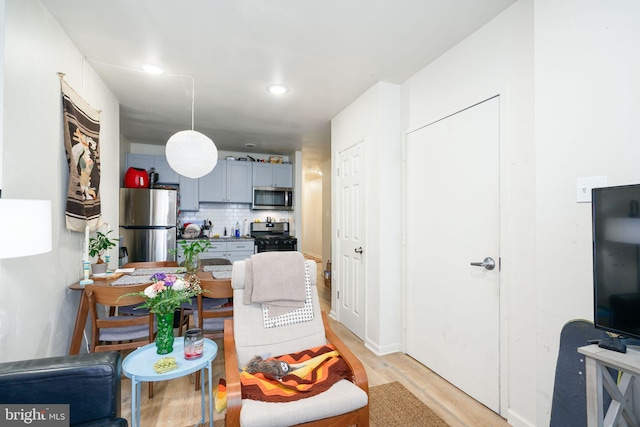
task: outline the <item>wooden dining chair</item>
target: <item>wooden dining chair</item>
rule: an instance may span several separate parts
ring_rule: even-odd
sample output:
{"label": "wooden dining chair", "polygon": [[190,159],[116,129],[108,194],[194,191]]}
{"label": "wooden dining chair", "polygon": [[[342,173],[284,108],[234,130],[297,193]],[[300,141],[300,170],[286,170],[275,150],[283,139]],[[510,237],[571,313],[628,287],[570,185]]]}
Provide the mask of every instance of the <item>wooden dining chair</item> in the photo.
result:
{"label": "wooden dining chair", "polygon": [[217,265],[232,265],[231,261],[225,258],[206,258],[200,260],[200,265],[204,266]]}
{"label": "wooden dining chair", "polygon": [[[198,314],[196,309],[197,303],[195,296],[190,302],[181,304],[180,335],[182,335],[182,330],[185,326],[185,331],[189,329],[190,325],[189,316],[194,315],[194,321],[197,327],[198,321],[195,317]],[[217,298],[210,297],[210,294],[206,294],[204,299],[203,306],[205,310],[213,309],[221,306],[231,301],[231,297],[222,301]],[[206,258],[200,260],[200,266],[227,265],[232,265],[230,260],[223,258]],[[223,320],[220,320],[217,330],[223,331]],[[220,332],[220,339],[222,336],[222,332]]]}
{"label": "wooden dining chair", "polygon": [[[124,265],[123,268],[143,268],[147,269],[154,268],[166,268],[179,267],[179,264],[175,261],[158,261],[156,262],[130,262]],[[176,314],[176,319],[179,319],[178,328],[179,326],[179,335],[182,335],[182,331],[185,326],[187,330],[190,322],[188,317],[192,312],[187,308],[185,309],[181,308],[179,313]],[[118,314],[123,315],[144,315],[150,311],[146,308],[140,309],[135,309],[136,305],[131,306],[118,307]],[[114,314],[113,309],[110,314]]]}
{"label": "wooden dining chair", "polygon": [[123,268],[150,268],[177,267],[179,266],[178,262],[174,261],[157,261],[155,262],[130,262],[124,265],[123,264]]}
{"label": "wooden dining chair", "polygon": [[[197,306],[194,313],[194,322],[196,326],[210,332],[205,334],[206,337],[213,339],[222,338],[223,334],[223,326],[224,318],[232,316],[232,309],[233,297],[229,279],[228,287],[221,279],[214,279],[209,272],[210,280],[201,280],[201,286],[204,292],[200,299],[195,301]],[[232,262],[228,259],[224,258],[206,258],[200,260],[202,266],[231,266]]]}
{"label": "wooden dining chair", "polygon": [[95,352],[130,349],[134,349],[154,341],[154,324],[153,313],[139,314],[135,316],[124,315],[117,315],[101,314],[98,305],[109,307],[137,306],[145,302],[142,296],[123,296],[129,293],[142,292],[147,286],[147,284],[123,286],[93,285],[86,285],[85,294],[88,299],[92,325],[92,337],[90,345],[90,351]]}
{"label": "wooden dining chair", "polygon": [[233,317],[233,293],[229,279],[227,280],[201,280],[200,286],[204,292],[196,297],[197,304],[194,313],[194,322],[196,327],[203,329],[204,336],[211,339],[219,339],[224,337],[224,319]]}
{"label": "wooden dining chair", "polygon": [[[88,300],[92,327],[92,335],[90,345],[90,352],[118,351],[137,348],[153,342],[155,337],[154,318],[153,313],[139,314],[135,316],[127,315],[108,315],[105,309],[101,315],[98,305],[106,306],[105,308],[140,305],[144,302],[144,298],[140,296],[122,296],[129,293],[142,292],[147,287],[146,283],[141,285],[117,286],[91,285],[85,285],[85,296]],[[149,398],[153,398],[153,384],[149,382]]]}
{"label": "wooden dining chair", "polygon": [[[202,329],[205,337],[212,339],[219,339],[224,337],[224,320],[233,318],[233,292],[230,279],[227,280],[201,280],[200,284],[204,293],[197,295],[197,307],[193,314],[195,326]],[[200,371],[196,372],[195,389],[199,390],[201,385],[200,378]]]}

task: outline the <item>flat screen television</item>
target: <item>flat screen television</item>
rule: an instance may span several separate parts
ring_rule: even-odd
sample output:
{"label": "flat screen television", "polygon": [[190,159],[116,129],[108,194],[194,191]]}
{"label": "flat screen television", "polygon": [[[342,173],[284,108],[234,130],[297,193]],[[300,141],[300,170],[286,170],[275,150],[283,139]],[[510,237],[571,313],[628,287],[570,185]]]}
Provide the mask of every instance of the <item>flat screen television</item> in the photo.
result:
{"label": "flat screen television", "polygon": [[596,328],[620,335],[609,342],[599,342],[602,347],[614,346],[614,350],[625,351],[623,340],[627,338],[640,339],[640,219],[639,214],[640,192],[640,184],[611,187],[596,188],[592,190],[593,266],[594,290],[594,323]]}

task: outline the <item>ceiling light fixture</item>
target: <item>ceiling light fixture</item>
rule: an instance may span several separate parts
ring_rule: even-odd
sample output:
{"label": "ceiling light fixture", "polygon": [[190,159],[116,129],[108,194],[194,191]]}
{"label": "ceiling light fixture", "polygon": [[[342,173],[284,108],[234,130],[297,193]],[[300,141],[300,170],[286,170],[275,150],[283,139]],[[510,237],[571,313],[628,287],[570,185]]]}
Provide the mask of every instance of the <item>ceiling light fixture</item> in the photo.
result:
{"label": "ceiling light fixture", "polygon": [[284,94],[288,92],[288,88],[286,86],[279,84],[272,84],[267,87],[267,90],[271,93],[276,95],[280,95]]}
{"label": "ceiling light fixture", "polygon": [[151,64],[143,64],[141,68],[143,71],[148,73],[157,75],[162,74],[164,74],[164,70],[161,68],[155,65]]}
{"label": "ceiling light fixture", "polygon": [[257,146],[256,145],[255,143],[245,143],[245,145],[244,143],[245,147],[249,148],[253,148]]}
{"label": "ceiling light fixture", "polygon": [[207,174],[213,170],[217,163],[218,157],[218,152],[214,142],[205,135],[194,130],[195,92],[195,79],[191,76],[187,76],[192,79],[192,117],[191,130],[186,130],[178,132],[171,136],[167,142],[165,152],[167,160],[171,168],[179,174],[186,177],[194,179],[199,178]]}

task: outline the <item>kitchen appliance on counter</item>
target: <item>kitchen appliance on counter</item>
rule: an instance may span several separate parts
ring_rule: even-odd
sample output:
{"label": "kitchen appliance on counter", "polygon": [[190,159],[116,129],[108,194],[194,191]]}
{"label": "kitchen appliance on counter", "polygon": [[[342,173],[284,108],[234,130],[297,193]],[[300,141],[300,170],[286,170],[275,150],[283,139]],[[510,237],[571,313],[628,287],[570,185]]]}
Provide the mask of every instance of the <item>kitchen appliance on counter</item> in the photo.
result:
{"label": "kitchen appliance on counter", "polygon": [[124,183],[126,188],[149,188],[149,177],[145,169],[129,167],[125,174]]}
{"label": "kitchen appliance on counter", "polygon": [[177,191],[164,189],[120,188],[120,230],[124,245],[127,249],[129,262],[156,261],[175,261],[175,255],[170,254],[169,250],[176,250]]}
{"label": "kitchen appliance on counter", "polygon": [[250,235],[255,239],[255,244],[256,252],[281,251],[297,251],[297,238],[289,235],[289,222],[252,222],[250,225]]}

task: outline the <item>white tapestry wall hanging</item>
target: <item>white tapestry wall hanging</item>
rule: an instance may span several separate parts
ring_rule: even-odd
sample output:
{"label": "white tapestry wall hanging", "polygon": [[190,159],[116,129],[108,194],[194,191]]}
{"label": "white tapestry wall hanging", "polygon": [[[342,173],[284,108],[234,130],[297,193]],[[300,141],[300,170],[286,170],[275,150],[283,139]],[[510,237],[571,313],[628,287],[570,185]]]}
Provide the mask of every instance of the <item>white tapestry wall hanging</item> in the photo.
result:
{"label": "white tapestry wall hanging", "polygon": [[100,121],[100,111],[93,108],[76,93],[63,79],[64,75],[60,73],[60,80],[62,92],[65,147],[69,170],[69,178],[65,213],[67,229],[84,233],[87,224],[91,230],[95,230],[102,225],[100,193],[100,150],[99,143]]}

